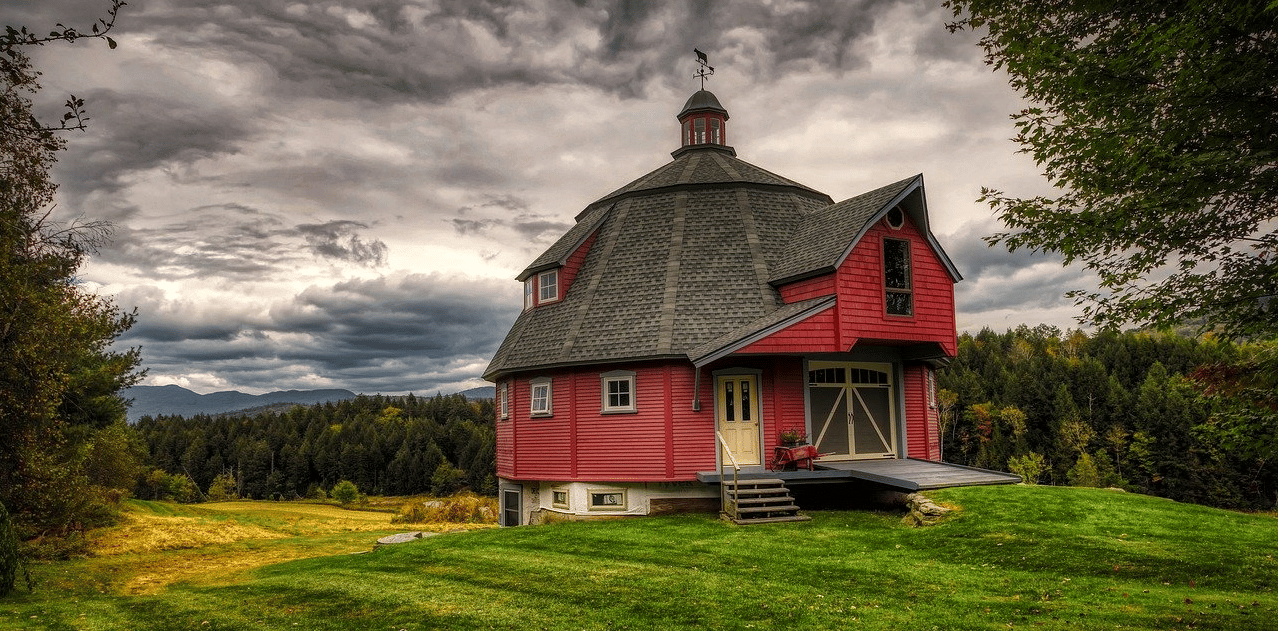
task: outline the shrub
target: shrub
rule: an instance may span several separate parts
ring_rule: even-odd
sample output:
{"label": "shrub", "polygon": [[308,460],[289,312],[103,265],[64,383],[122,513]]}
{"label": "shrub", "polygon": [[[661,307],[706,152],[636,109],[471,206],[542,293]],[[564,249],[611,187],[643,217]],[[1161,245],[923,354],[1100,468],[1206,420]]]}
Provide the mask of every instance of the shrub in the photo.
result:
{"label": "shrub", "polygon": [[182,503],[188,503],[195,502],[199,497],[199,491],[194,482],[185,474],[169,475],[165,481],[165,493],[169,499]]}
{"label": "shrub", "polygon": [[1101,476],[1094,460],[1090,454],[1083,452],[1076,463],[1067,473],[1067,478],[1070,486],[1087,487],[1097,487],[1101,486]]}
{"label": "shrub", "polygon": [[449,496],[459,491],[463,487],[464,472],[458,469],[445,460],[437,466],[431,478],[431,494],[440,497]]}
{"label": "shrub", "polygon": [[1026,484],[1032,485],[1036,484],[1046,467],[1045,462],[1042,456],[1033,452],[1031,452],[1023,456],[1010,458],[1008,461],[1008,469],[1010,472],[1020,476]]}
{"label": "shrub", "polygon": [[236,488],[236,480],[232,473],[227,472],[217,475],[210,484],[208,488],[207,494],[209,501],[227,501],[237,499]]}
{"label": "shrub", "polygon": [[336,500],[343,505],[347,505],[355,501],[359,496],[359,492],[357,486],[352,482],[348,480],[340,480],[332,489],[330,493],[332,498]]}
{"label": "shrub", "polygon": [[25,564],[19,546],[19,542],[14,528],[6,508],[0,502],[0,597],[8,595],[14,588],[18,571],[21,569],[25,571]]}
{"label": "shrub", "polygon": [[392,518],[392,523],[496,523],[497,513],[497,502],[495,498],[476,495],[472,493],[463,493],[453,496],[434,500],[416,501],[405,504],[397,515]]}

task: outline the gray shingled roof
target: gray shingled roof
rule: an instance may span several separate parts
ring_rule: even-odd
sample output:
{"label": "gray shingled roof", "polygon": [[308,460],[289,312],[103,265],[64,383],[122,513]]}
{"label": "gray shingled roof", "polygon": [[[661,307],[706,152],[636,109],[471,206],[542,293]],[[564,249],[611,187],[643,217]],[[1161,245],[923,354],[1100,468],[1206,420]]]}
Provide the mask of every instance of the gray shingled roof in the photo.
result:
{"label": "gray shingled roof", "polygon": [[561,301],[523,312],[499,348],[484,375],[491,380],[510,372],[562,366],[701,356],[812,308],[822,299],[786,306],[770,281],[827,265],[836,251],[842,253],[865,228],[865,223],[916,180],[917,176],[834,205],[826,195],[738,159],[722,148],[703,145],[677,152],[674,160],[587,206],[575,226],[522,273],[521,280],[538,270],[562,264],[591,233],[597,235],[572,285]]}
{"label": "gray shingled roof", "polygon": [[681,118],[687,113],[704,110],[712,110],[723,114],[726,120],[728,117],[728,112],[720,103],[715,95],[709,91],[703,89],[694,93],[686,102],[684,106],[676,118]]}
{"label": "gray shingled roof", "polygon": [[849,245],[857,241],[872,219],[922,177],[914,176],[829,206],[805,216],[787,245],[780,265],[773,269],[770,280],[779,284],[784,281],[833,271],[841,261]]}
{"label": "gray shingled roof", "polygon": [[567,259],[594,231],[603,221],[611,207],[607,206],[595,206],[578,219],[577,223],[551,247],[529,265],[517,278],[521,282],[537,272],[564,265]]}
{"label": "gray shingled roof", "polygon": [[825,194],[736,158],[729,147],[712,145],[692,145],[677,151],[674,160],[612,192],[590,205],[577,217],[579,221],[592,211],[602,205],[607,205],[629,196],[648,193],[661,188],[724,186],[747,184],[798,189],[798,193],[823,200],[826,205],[833,201]]}
{"label": "gray shingled roof", "polygon": [[822,296],[785,305],[764,316],[689,351],[688,356],[694,363],[700,365],[706,360],[718,354],[744,346],[770,333],[777,327],[784,328],[827,309],[835,303],[835,296]]}

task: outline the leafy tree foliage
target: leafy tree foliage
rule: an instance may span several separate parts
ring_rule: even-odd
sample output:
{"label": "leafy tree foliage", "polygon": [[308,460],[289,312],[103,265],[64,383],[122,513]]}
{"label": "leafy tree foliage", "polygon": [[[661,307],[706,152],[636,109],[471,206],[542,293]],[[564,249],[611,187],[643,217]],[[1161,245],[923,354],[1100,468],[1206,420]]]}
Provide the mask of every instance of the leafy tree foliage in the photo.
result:
{"label": "leafy tree foliage", "polygon": [[945,459],[950,462],[1013,471],[1046,483],[1097,486],[1117,486],[1179,500],[1232,508],[1270,508],[1278,497],[1278,472],[1269,467],[1274,453],[1238,449],[1222,435],[1213,417],[1222,408],[1185,376],[1220,361],[1230,365],[1248,348],[1212,338],[1194,339],[1170,332],[1100,332],[1090,335],[1044,327],[1022,327],[1000,334],[988,330],[960,336],[958,358],[937,377],[943,401],[950,401],[957,419],[947,427]]}
{"label": "leafy tree foliage", "polygon": [[464,488],[486,495],[496,494],[494,413],[491,400],[470,401],[460,395],[439,395],[429,398],[409,397],[361,396],[351,400],[292,409],[283,413],[262,412],[250,415],[145,417],[136,424],[158,476],[189,473],[198,487],[209,489],[209,497],[235,495],[256,499],[318,497],[346,480],[363,492],[376,495],[449,494]]}
{"label": "leafy tree foliage", "polygon": [[352,482],[348,480],[342,480],[332,487],[331,497],[343,505],[347,505],[357,500],[359,496],[359,492],[357,486]]}
{"label": "leafy tree foliage", "polygon": [[99,222],[55,223],[49,219],[56,187],[49,173],[65,141],[58,133],[85,127],[83,101],[73,96],[67,102],[68,111],[57,125],[44,125],[32,115],[32,98],[39,91],[38,76],[23,48],[54,42],[71,42],[84,37],[105,39],[123,2],[115,0],[108,11],[111,21],[101,20],[87,33],[61,25],[47,36],[37,36],[22,28],[7,27],[0,37],[0,500],[10,509],[19,537],[62,536],[111,519],[111,502],[132,486],[137,453],[129,448],[129,429],[121,423],[125,407],[117,392],[138,380],[139,351],[111,349],[113,340],[133,324],[134,314],[121,312],[110,300],[85,290],[75,276],[85,257],[108,236],[109,226]]}
{"label": "leafy tree foliage", "polygon": [[1218,362],[1200,368],[1191,376],[1217,406],[1209,427],[1203,429],[1225,448],[1272,462],[1278,458],[1278,338],[1272,340],[1249,343],[1242,346],[1238,359],[1232,363]]}
{"label": "leafy tree foliage", "polygon": [[980,42],[989,65],[1009,72],[1011,85],[1032,104],[1014,116],[1022,151],[1031,154],[1060,194],[1055,197],[1017,198],[987,188],[982,195],[1010,230],[989,238],[991,244],[1061,253],[1067,264],[1078,260],[1100,277],[1102,293],[1073,292],[1089,322],[1104,326],[1131,322],[1168,327],[1195,320],[1232,337],[1278,332],[1278,128],[1278,4],[1268,0],[1138,0],[1104,3],[1077,0],[1049,3],[1020,0],[946,0],[957,18],[950,29],[985,30]]}

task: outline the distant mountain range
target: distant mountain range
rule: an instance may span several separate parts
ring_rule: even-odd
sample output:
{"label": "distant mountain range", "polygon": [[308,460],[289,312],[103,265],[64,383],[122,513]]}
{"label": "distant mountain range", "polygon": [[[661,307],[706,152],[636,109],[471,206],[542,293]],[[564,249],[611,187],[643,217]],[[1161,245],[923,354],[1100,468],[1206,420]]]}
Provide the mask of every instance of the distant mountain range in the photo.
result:
{"label": "distant mountain range", "polygon": [[[159,386],[135,386],[120,393],[125,399],[134,399],[127,416],[130,423],[145,416],[176,415],[187,417],[203,414],[213,415],[259,408],[270,408],[295,405],[313,405],[319,403],[340,401],[355,398],[357,394],[345,389],[298,390],[278,391],[260,395],[252,395],[234,391],[218,392],[202,395],[176,385]],[[467,390],[460,393],[469,399],[490,398],[495,397],[495,387],[489,386]]]}

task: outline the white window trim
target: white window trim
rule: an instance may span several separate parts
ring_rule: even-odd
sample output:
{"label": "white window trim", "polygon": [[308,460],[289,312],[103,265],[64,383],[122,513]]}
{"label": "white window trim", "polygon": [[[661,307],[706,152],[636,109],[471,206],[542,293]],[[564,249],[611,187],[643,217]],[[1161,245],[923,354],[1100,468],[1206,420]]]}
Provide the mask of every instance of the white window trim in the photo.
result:
{"label": "white window trim", "polygon": [[535,293],[534,278],[529,278],[524,281],[524,310],[526,311],[535,306],[535,301],[534,299]]}
{"label": "white window trim", "polygon": [[[552,302],[559,300],[560,295],[559,286],[559,269],[554,269],[542,272],[537,275],[538,283],[538,304],[542,304]],[[549,287],[554,292],[550,294],[546,294]]]}
{"label": "white window trim", "polygon": [[499,417],[502,420],[509,420],[509,390],[507,382],[502,382],[498,387],[498,395]]}
{"label": "white window trim", "polygon": [[[529,405],[530,415],[536,417],[547,417],[553,415],[553,386],[552,379],[548,377],[541,377],[530,380],[529,399]],[[538,398],[536,393],[538,389],[543,387],[545,388],[544,409],[538,409],[537,404]]]}
{"label": "white window trim", "polygon": [[[601,414],[637,413],[637,406],[636,373],[633,371],[618,370],[601,373]],[[613,382],[628,382],[629,405],[623,406],[611,406],[610,401],[609,384]]]}
{"label": "white window trim", "polygon": [[[628,499],[626,489],[589,489],[587,499],[587,507],[589,511],[616,511],[623,512],[627,510],[628,504]],[[596,494],[619,494],[622,502],[618,505],[598,505],[594,504],[594,499]]]}

